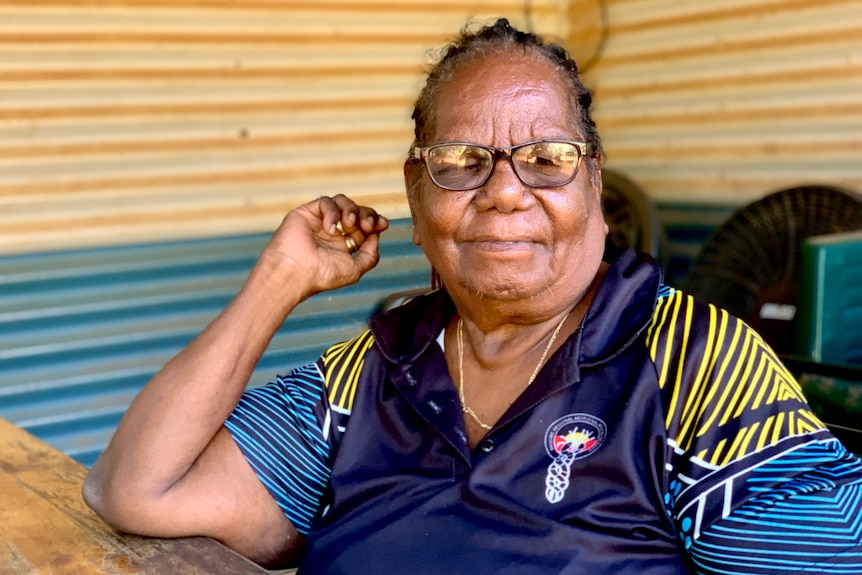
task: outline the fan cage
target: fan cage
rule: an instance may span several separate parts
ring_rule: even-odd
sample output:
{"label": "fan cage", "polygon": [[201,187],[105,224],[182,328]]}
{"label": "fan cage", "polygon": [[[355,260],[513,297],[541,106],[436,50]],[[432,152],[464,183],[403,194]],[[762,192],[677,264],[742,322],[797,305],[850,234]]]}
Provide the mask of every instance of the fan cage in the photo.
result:
{"label": "fan cage", "polygon": [[829,185],[804,185],[774,192],[737,210],[707,240],[693,264],[684,289],[697,298],[723,308],[752,326],[778,353],[792,353],[794,348],[802,247],[808,237],[862,229],[862,196],[854,191]]}

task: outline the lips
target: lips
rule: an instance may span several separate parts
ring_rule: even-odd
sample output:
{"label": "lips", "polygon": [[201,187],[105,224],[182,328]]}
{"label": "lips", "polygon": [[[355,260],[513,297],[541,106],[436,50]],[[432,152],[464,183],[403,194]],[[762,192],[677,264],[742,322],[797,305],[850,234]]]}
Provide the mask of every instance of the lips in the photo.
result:
{"label": "lips", "polygon": [[466,243],[485,244],[530,244],[537,243],[530,240],[518,239],[484,239],[480,240],[474,240]]}
{"label": "lips", "polygon": [[544,238],[543,230],[530,228],[525,224],[511,225],[515,222],[496,222],[490,225],[486,224],[462,227],[462,234],[456,234],[455,241],[461,244],[471,244],[482,249],[488,249],[496,251],[503,250],[521,250],[549,244]]}
{"label": "lips", "polygon": [[512,253],[528,251],[536,247],[537,242],[529,239],[499,238],[496,237],[492,238],[485,238],[473,240],[463,243],[479,250],[487,252],[508,253]]}
{"label": "lips", "polygon": [[466,243],[538,243],[530,234],[512,234],[502,235],[498,234],[478,235],[462,240]]}

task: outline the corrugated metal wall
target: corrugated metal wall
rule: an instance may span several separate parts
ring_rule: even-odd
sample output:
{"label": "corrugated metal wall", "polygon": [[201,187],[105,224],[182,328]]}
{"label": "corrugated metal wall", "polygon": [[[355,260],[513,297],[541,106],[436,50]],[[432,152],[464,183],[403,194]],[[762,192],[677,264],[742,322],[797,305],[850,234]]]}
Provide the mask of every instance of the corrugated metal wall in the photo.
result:
{"label": "corrugated metal wall", "polygon": [[568,24],[565,1],[443,0],[314,1],[231,0],[0,0],[0,253],[273,230],[287,209],[322,194],[349,193],[392,217],[407,216],[400,168],[412,135],[409,117],[428,49],[440,45],[469,19],[505,15],[518,25],[563,38]]}
{"label": "corrugated metal wall", "polygon": [[[0,0],[0,254],[32,253],[3,259],[0,283],[0,416],[9,417],[87,463],[97,454],[133,394],[164,361],[198,331],[235,290],[266,235],[226,236],[272,230],[288,208],[321,194],[348,193],[394,218],[406,215],[400,166],[411,137],[409,116],[428,48],[440,44],[470,17],[507,16],[517,24],[563,40],[587,69],[586,81],[596,92],[596,118],[605,141],[610,166],[628,176],[656,201],[668,229],[683,228],[699,241],[728,214],[728,208],[790,185],[822,182],[862,189],[862,0],[714,0],[334,1]],[[406,245],[385,257],[380,278],[314,304],[283,331],[262,367],[267,375],[317,353],[296,342],[326,344],[342,337],[384,292],[425,282],[424,259],[403,260],[398,250],[409,250],[409,226],[389,236]],[[43,250],[212,237],[217,239],[53,253]],[[682,238],[670,251],[691,258],[698,244]],[[328,332],[341,312],[346,323]]]}
{"label": "corrugated metal wall", "polygon": [[[606,0],[607,40],[600,58],[586,76],[596,95],[596,119],[606,145],[609,165],[627,174],[658,202],[690,204],[714,202],[740,205],[777,189],[807,183],[831,183],[862,190],[862,0]],[[595,0],[574,0],[573,10],[595,11]],[[692,216],[691,212],[671,210],[669,225],[680,223],[672,218]],[[586,30],[595,43],[597,32],[594,25]]]}
{"label": "corrugated metal wall", "polygon": [[[133,397],[168,360],[190,342],[236,293],[270,234],[259,234],[0,257],[0,415],[89,466],[101,452]],[[430,286],[430,266],[419,248],[411,244],[412,230],[409,220],[397,220],[381,239],[381,263],[356,285],[316,295],[300,305],[279,330],[260,363],[251,384],[257,385],[294,367],[314,360],[328,345],[355,336],[385,297],[393,292]]]}
{"label": "corrugated metal wall", "polygon": [[[861,0],[603,0],[353,1],[107,0],[0,0],[0,253],[272,230],[286,209],[320,193],[351,192],[393,217],[406,216],[399,165],[410,136],[409,115],[427,48],[437,46],[470,17],[508,16],[516,23],[568,41],[569,48],[589,69],[586,78],[597,94],[596,114],[612,166],[630,177],[659,202],[740,204],[780,187],[818,181],[862,188],[862,25]],[[681,212],[669,211],[669,226]]]}

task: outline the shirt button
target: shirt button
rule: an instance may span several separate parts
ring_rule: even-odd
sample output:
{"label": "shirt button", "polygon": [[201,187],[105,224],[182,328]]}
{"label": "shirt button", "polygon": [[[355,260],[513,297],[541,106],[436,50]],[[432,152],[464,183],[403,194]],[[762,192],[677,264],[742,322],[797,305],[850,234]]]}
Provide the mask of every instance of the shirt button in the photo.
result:
{"label": "shirt button", "polygon": [[484,452],[488,453],[492,451],[493,450],[495,446],[494,441],[490,439],[485,439],[487,440],[482,441],[480,445],[480,449]]}

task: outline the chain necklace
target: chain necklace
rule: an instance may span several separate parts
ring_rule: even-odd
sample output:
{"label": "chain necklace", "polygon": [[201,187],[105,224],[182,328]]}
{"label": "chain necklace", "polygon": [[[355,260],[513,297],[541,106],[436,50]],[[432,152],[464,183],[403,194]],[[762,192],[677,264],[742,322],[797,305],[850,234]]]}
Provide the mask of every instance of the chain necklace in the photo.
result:
{"label": "chain necklace", "polygon": [[[464,392],[463,359],[463,321],[460,317],[457,324],[457,339],[459,379],[459,397],[463,413],[470,416],[482,429],[488,430],[492,429],[492,426],[482,422],[472,408],[469,407],[466,403]],[[559,323],[553,332],[547,345],[544,350],[540,359],[527,383],[527,388],[531,385],[537,376],[552,346],[569,314],[567,313]]]}

